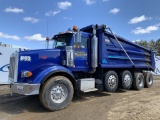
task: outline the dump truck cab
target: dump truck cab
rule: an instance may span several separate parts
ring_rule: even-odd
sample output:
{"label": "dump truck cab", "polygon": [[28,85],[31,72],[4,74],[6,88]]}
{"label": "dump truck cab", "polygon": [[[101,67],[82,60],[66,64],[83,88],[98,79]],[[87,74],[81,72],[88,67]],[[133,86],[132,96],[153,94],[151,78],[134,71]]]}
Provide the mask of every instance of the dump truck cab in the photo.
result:
{"label": "dump truck cab", "polygon": [[[90,44],[91,34],[83,32],[79,33],[75,32],[77,33],[61,33],[57,35],[56,35],[51,39],[54,41],[53,44],[53,49],[59,49],[63,51],[65,51],[62,60],[62,66],[67,67],[69,70],[74,71],[89,71],[90,69],[90,61],[89,63],[90,56],[88,56],[90,51]],[[79,40],[79,37],[81,41],[77,41]]]}

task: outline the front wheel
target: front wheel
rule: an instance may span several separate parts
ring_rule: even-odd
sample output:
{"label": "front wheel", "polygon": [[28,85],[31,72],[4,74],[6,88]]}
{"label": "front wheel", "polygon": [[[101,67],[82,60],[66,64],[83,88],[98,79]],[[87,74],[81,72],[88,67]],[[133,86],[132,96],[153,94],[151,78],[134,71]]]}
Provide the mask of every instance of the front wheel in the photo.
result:
{"label": "front wheel", "polygon": [[45,83],[44,84],[42,87],[39,95],[41,103],[43,104],[43,106],[49,110],[53,111],[62,109],[66,107],[71,101],[73,97],[73,86],[69,79],[65,77],[61,76],[56,76],[51,78]]}
{"label": "front wheel", "polygon": [[116,90],[118,86],[118,76],[116,72],[114,71],[108,71],[105,75],[104,84],[105,82],[105,88],[107,92],[112,92],[116,91]]}

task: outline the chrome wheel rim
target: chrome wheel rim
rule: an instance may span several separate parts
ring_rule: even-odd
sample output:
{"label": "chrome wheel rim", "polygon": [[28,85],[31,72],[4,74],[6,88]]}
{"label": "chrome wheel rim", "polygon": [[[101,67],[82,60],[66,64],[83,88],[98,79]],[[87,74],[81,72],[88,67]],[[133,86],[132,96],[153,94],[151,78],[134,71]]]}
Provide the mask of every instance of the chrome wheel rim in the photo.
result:
{"label": "chrome wheel rim", "polygon": [[141,88],[143,85],[143,78],[139,77],[138,79],[138,83]]}
{"label": "chrome wheel rim", "polygon": [[55,103],[62,103],[66,98],[68,94],[68,91],[66,86],[62,84],[58,84],[54,86],[51,90],[51,100]]}
{"label": "chrome wheel rim", "polygon": [[108,79],[108,83],[109,87],[114,88],[115,88],[116,84],[116,77],[114,75],[110,75]]}
{"label": "chrome wheel rim", "polygon": [[150,75],[149,80],[148,82],[150,83],[148,84],[152,84],[153,80],[153,79]]}
{"label": "chrome wheel rim", "polygon": [[129,74],[126,74],[124,78],[124,83],[127,87],[128,86],[131,84],[131,78]]}

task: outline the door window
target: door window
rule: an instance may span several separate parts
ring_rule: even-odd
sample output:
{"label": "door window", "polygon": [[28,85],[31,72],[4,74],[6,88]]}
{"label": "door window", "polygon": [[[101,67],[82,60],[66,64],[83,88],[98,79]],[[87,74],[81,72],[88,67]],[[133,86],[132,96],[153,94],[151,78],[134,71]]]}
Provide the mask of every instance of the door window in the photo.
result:
{"label": "door window", "polygon": [[87,37],[83,37],[82,35],[81,40],[81,47],[83,48],[87,48],[88,47],[87,42],[88,38]]}

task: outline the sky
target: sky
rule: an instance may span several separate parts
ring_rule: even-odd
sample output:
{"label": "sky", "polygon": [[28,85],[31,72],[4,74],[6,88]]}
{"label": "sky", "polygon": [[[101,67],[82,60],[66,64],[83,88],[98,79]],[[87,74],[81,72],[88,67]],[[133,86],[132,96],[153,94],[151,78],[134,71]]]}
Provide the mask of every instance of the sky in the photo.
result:
{"label": "sky", "polygon": [[0,8],[0,42],[5,44],[9,44],[14,46],[23,47],[31,49],[41,49],[46,48],[46,43],[45,39],[48,35],[51,39],[55,34],[66,31],[70,28],[75,25],[80,28],[93,24],[97,24],[99,25],[104,24],[110,27],[115,34],[124,38],[131,41],[142,40],[146,40],[148,41],[152,39],[156,40],[160,38],[160,0],[0,0],[1,3]]}

